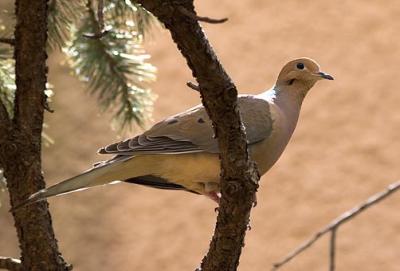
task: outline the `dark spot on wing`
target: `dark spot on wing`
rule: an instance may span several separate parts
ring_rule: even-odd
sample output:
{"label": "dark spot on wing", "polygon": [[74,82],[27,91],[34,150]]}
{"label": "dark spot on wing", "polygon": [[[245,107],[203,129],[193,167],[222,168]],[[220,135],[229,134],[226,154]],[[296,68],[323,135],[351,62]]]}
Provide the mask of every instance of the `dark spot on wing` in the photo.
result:
{"label": "dark spot on wing", "polygon": [[178,122],[178,120],[174,118],[167,121],[168,126],[169,125],[173,124]]}
{"label": "dark spot on wing", "polygon": [[198,121],[198,123],[205,123],[205,121],[201,118],[199,118]]}

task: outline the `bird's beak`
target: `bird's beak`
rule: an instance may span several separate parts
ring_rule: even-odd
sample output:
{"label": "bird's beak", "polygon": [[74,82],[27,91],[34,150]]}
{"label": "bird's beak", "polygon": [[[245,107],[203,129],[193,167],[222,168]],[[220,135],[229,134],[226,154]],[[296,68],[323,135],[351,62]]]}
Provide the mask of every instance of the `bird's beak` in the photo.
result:
{"label": "bird's beak", "polygon": [[318,72],[317,74],[316,72],[316,76],[321,77],[319,78],[330,80],[334,80],[334,78],[330,75],[326,73],[322,72]]}

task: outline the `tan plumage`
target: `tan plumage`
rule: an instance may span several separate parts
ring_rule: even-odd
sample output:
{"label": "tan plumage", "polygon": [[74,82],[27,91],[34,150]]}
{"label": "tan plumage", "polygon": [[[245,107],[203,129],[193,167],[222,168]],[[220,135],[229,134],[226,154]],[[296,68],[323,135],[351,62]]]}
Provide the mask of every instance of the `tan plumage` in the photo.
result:
{"label": "tan plumage", "polygon": [[[116,181],[123,181],[165,189],[174,189],[185,190],[209,196],[214,199],[219,191],[219,181],[220,171],[218,155],[219,151],[217,141],[214,137],[211,122],[203,107],[199,105],[184,112],[168,118],[158,123],[142,134],[130,139],[107,146],[98,151],[102,154],[116,154],[113,159],[99,163],[91,169],[84,173],[31,195],[27,201],[20,206],[49,197]],[[286,64],[283,68],[274,87],[260,95],[240,95],[239,100],[239,106],[246,132],[251,157],[256,161],[261,174],[267,172],[278,159],[286,146],[295,128],[303,99],[311,87],[320,79],[334,80],[330,75],[320,72],[318,63],[308,58],[299,58]]]}

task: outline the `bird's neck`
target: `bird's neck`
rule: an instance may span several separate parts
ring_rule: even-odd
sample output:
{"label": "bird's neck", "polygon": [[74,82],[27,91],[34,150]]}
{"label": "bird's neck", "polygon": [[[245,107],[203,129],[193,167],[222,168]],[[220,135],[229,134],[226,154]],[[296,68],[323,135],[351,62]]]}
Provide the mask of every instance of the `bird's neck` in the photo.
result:
{"label": "bird's neck", "polygon": [[278,85],[274,86],[271,90],[267,91],[267,95],[271,97],[271,102],[277,105],[277,106],[284,115],[287,121],[288,126],[289,134],[292,134],[297,124],[300,112],[301,106],[305,96],[310,88],[309,87],[301,86],[293,84],[293,85],[282,88]]}

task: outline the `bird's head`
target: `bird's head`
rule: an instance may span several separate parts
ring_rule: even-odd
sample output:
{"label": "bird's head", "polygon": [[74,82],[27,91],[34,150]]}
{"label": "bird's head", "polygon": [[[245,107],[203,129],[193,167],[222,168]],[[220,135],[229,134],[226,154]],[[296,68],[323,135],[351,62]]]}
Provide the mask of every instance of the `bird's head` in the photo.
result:
{"label": "bird's head", "polygon": [[307,91],[318,81],[324,79],[331,80],[335,79],[330,75],[321,71],[319,65],[313,60],[309,58],[303,57],[289,62],[283,67],[278,77],[276,85],[279,89],[286,88],[291,88],[291,86],[301,91]]}

